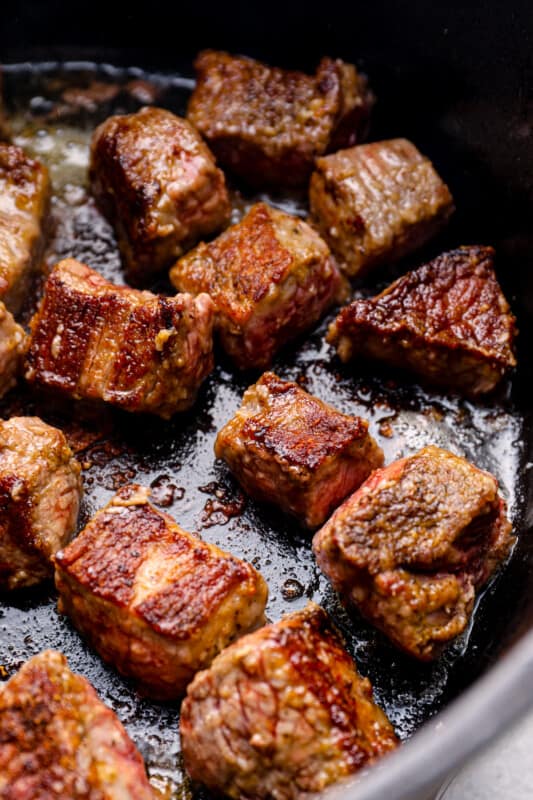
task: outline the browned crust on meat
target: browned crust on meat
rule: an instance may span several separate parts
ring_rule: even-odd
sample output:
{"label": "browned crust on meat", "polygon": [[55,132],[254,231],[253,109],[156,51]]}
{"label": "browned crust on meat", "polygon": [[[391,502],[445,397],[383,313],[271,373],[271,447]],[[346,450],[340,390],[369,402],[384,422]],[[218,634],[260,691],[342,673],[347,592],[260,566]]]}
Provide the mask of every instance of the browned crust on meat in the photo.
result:
{"label": "browned crust on meat", "polygon": [[15,385],[17,377],[21,370],[26,342],[26,335],[23,328],[15,322],[13,317],[0,300],[0,398]]}
{"label": "browned crust on meat", "polygon": [[508,370],[515,366],[514,341],[516,334],[516,321],[500,288],[493,267],[494,251],[491,247],[471,246],[448,252],[400,278],[379,295],[368,300],[355,300],[341,311],[329,331],[327,339],[337,346],[339,355],[343,361],[359,356],[378,358],[394,365],[411,369],[435,383],[458,388],[473,396],[492,390]]}
{"label": "browned crust on meat", "polygon": [[304,185],[311,172],[315,157],[330,150],[353,145],[365,135],[373,100],[365,79],[352,65],[328,58],[322,59],[314,75],[271,67],[256,60],[219,51],[207,50],[199,54],[195,62],[197,81],[189,102],[187,116],[209,142],[220,163],[252,184]]}
{"label": "browned crust on meat", "polygon": [[113,711],[103,704],[87,680],[71,672],[63,655],[50,650],[31,658],[7,683],[0,687],[0,796],[5,800],[66,800],[110,800],[128,797],[132,800],[152,800],[155,796],[148,781],[141,756]]}
{"label": "browned crust on meat", "polygon": [[416,454],[376,471],[333,515],[313,539],[313,548],[319,565],[346,602],[355,604],[366,617],[385,632],[399,647],[423,661],[435,658],[450,641],[465,630],[472,611],[475,594],[508,555],[514,541],[504,502],[499,495],[497,482],[493,476],[478,469],[464,459],[431,445]]}

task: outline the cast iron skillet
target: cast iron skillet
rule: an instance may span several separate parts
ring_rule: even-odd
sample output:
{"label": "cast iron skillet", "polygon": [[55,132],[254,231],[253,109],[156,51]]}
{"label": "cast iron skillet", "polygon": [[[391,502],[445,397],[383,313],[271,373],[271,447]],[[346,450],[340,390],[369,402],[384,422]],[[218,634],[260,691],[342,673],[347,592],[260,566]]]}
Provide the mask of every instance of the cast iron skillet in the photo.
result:
{"label": "cast iron skillet", "polygon": [[[479,601],[471,631],[436,664],[427,668],[399,655],[364,622],[347,618],[311,562],[308,537],[277,513],[243,499],[223,467],[214,463],[211,445],[217,429],[234,412],[243,389],[257,376],[237,376],[222,358],[193,411],[167,424],[112,412],[99,414],[18,391],[2,405],[1,414],[34,412],[66,428],[86,465],[86,495],[82,523],[127,479],[154,485],[160,503],[185,526],[258,563],[271,588],[268,612],[273,620],[312,597],[326,606],[342,629],[363,673],[368,675],[400,734],[407,739],[425,722],[425,728],[395,754],[365,776],[328,792],[332,796],[365,800],[419,800],[436,787],[440,779],[529,705],[533,694],[533,593],[529,587],[533,576],[531,480],[531,363],[529,349],[533,302],[533,232],[533,125],[531,87],[531,25],[528,3],[473,3],[462,9],[450,4],[407,2],[364,4],[332,2],[318,8],[305,3],[208,3],[193,7],[155,1],[141,11],[95,3],[83,8],[52,2],[25,2],[21,11],[3,13],[0,29],[0,61],[7,63],[70,60],[131,65],[157,71],[162,90],[161,103],[182,111],[189,83],[174,76],[192,76],[191,61],[198,49],[209,46],[255,55],[276,64],[311,69],[323,53],[359,63],[367,72],[378,98],[371,139],[406,135],[430,156],[452,189],[459,211],[443,236],[396,270],[400,272],[449,246],[484,242],[497,247],[499,278],[520,322],[519,370],[495,397],[474,405],[417,387],[413,380],[369,367],[350,370],[341,366],[323,344],[324,324],[303,341],[281,353],[274,366],[281,375],[304,380],[307,388],[345,410],[368,416],[389,460],[433,440],[458,451],[497,474],[508,497],[519,541],[509,565]],[[0,660],[8,676],[28,657],[49,645],[64,650],[72,667],[87,676],[121,718],[141,750],[158,785],[180,780],[177,708],[145,702],[86,648],[67,622],[57,616],[52,586],[39,591],[2,599],[0,611]],[[67,214],[69,224],[56,244],[56,254],[75,254],[118,281],[120,271],[112,234],[84,202]],[[47,110],[35,89],[43,77],[30,65],[5,75],[7,87],[16,85],[21,103],[33,96],[36,114]],[[92,66],[78,63],[65,71],[50,62],[43,73],[90,80]],[[98,79],[127,82],[138,73],[99,68]],[[394,275],[385,271],[371,277],[360,289],[372,294]],[[289,207],[304,211],[298,197]]]}

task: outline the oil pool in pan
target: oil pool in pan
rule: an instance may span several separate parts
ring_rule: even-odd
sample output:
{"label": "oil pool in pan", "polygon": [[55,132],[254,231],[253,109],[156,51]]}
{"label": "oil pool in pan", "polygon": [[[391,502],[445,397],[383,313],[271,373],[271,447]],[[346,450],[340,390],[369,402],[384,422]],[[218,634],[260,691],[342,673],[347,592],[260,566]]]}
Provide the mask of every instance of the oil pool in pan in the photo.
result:
{"label": "oil pool in pan", "polygon": [[[349,620],[314,563],[309,536],[290,520],[245,498],[222,465],[214,461],[213,445],[217,430],[234,414],[244,390],[257,376],[236,374],[221,358],[192,411],[169,422],[106,410],[98,412],[15,389],[0,405],[0,416],[35,413],[64,429],[83,466],[85,494],[80,526],[125,483],[135,481],[152,487],[154,502],[174,516],[182,526],[252,562],[261,571],[271,588],[267,614],[272,621],[314,599],[331,613],[343,632],[362,674],[370,676],[377,696],[402,739],[407,737],[463,688],[465,667],[481,655],[491,642],[489,609],[498,586],[497,578],[481,597],[470,629],[436,664],[420,665],[398,653],[362,619]],[[191,83],[190,79],[88,65],[24,65],[7,67],[4,80],[13,140],[50,167],[54,190],[53,213],[55,228],[46,259],[49,263],[68,255],[84,261],[115,282],[124,281],[112,230],[98,212],[87,192],[88,141],[93,127],[109,114],[130,111],[152,101],[183,115]],[[524,455],[521,445],[523,420],[511,405],[505,387],[500,397],[477,405],[423,390],[406,378],[357,366],[342,367],[324,341],[327,319],[309,338],[281,353],[272,367],[283,377],[299,380],[306,389],[345,412],[365,416],[388,462],[432,442],[463,455],[498,476],[513,521],[518,522],[524,504],[518,481]],[[143,754],[154,785],[168,797],[191,797],[191,791],[181,768],[177,705],[161,705],[139,698],[130,686],[88,649],[66,618],[59,617],[53,586],[0,599],[0,676],[10,677],[27,658],[50,646],[67,654],[71,668],[89,678],[104,701],[114,709]],[[234,220],[251,202],[262,198],[295,214],[306,215],[305,196],[250,195],[234,190]],[[363,291],[371,294],[391,277],[380,274],[378,283],[368,280]],[[34,308],[36,298],[27,298],[26,321]],[[170,291],[170,285],[162,281],[156,290]]]}

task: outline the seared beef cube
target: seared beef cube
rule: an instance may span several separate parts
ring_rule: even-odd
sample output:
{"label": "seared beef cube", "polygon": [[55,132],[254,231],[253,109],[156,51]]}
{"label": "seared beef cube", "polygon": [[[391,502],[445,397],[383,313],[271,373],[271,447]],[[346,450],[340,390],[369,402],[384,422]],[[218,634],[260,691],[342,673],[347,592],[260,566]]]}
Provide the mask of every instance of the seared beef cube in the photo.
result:
{"label": "seared beef cube", "polygon": [[195,129],[186,121],[165,110],[151,107],[142,109],[136,114],[111,117],[98,127],[93,136],[91,148],[90,178],[93,192],[101,206],[115,227],[124,264],[131,281],[138,285],[145,285],[202,237],[220,229],[229,219],[230,206],[223,173],[216,166],[213,156]]}
{"label": "seared beef cube", "polygon": [[13,317],[0,300],[0,398],[15,384],[17,376],[21,368],[25,346],[26,336],[23,328],[16,323]]}
{"label": "seared beef cube", "polygon": [[53,574],[51,561],[54,554],[67,543],[76,525],[82,490],[79,464],[75,460],[62,432],[35,417],[14,417],[0,424],[0,590],[31,586]]}
{"label": "seared beef cube", "polygon": [[370,682],[359,675],[353,661],[345,650],[343,641],[326,614],[319,606],[310,603],[306,608],[243,638],[219,655],[208,670],[199,673],[189,687],[181,711],[181,742],[186,768],[193,780],[235,799],[297,800],[359,770],[395,748],[397,741],[391,725],[383,712],[374,702]]}
{"label": "seared beef cube", "polygon": [[286,342],[313,326],[336,298],[341,286],[339,273],[326,244],[304,221],[270,207],[262,202],[253,206],[241,222],[233,226],[209,244],[202,243],[179,261],[170,271],[170,279],[178,290],[192,293],[207,292],[213,299],[216,310],[216,321],[223,347],[240,368],[263,368],[269,364],[275,352]]}
{"label": "seared beef cube", "polygon": [[310,184],[310,198],[311,218],[347,275],[354,276],[362,274],[371,268],[398,260],[428,241],[447,221],[454,209],[451,194],[436,172],[429,160],[421,154],[413,144],[404,139],[395,139],[346,149],[317,160]]}
{"label": "seared beef cube", "polygon": [[504,502],[499,495],[497,479],[462,458],[434,446],[429,446],[374,473],[333,515],[314,538],[313,547],[319,565],[348,604],[353,604],[400,648],[423,661],[436,658],[447,644],[466,629],[472,611],[476,590],[483,586],[498,566],[507,556],[514,541]]}
{"label": "seared beef cube", "polygon": [[137,800],[155,800],[156,796],[149,783],[141,756],[113,711],[104,705],[89,682],[69,669],[65,657],[57,652],[49,650],[30,658],[7,683],[0,687],[0,796],[5,800]]}
{"label": "seared beef cube", "polygon": [[282,380],[272,373],[265,373],[258,382],[245,392],[241,408],[218,434],[215,446],[216,457],[224,459],[247,493],[256,498],[279,506],[297,517],[308,527],[315,527],[323,523],[334,509],[367,478],[369,474],[383,464],[383,453],[368,432],[368,423],[363,419],[345,415],[306,392],[293,382]]}
{"label": "seared beef cube", "polygon": [[74,542],[56,556],[56,583],[60,596],[60,610],[69,615],[75,625],[105,661],[114,665],[121,674],[133,678],[143,693],[157,699],[168,699],[180,697],[196,671],[206,667],[220,650],[239,636],[263,623],[268,588],[261,575],[249,564],[181,529],[171,517],[155,509],[148,501],[149,490],[134,485],[123,488],[90,522]]}
{"label": "seared beef cube", "polygon": [[516,363],[513,348],[516,331],[515,320],[503,295],[493,269],[494,250],[489,247],[464,247],[445,254],[400,278],[375,298],[354,301],[342,310],[329,330],[327,340],[336,345],[340,357],[344,362],[359,356],[379,359],[389,364],[409,369],[423,376],[432,383],[458,389],[471,396],[489,392]]}
{"label": "seared beef cube", "polygon": [[33,269],[37,265],[43,251],[45,222],[49,206],[50,185],[47,170],[41,163],[28,157],[21,148],[0,142],[0,298],[13,314],[18,311],[27,293]]}
{"label": "seared beef cube", "polygon": [[131,412],[149,412],[165,418],[190,407],[194,402],[200,385],[213,368],[212,341],[213,305],[208,295],[201,294],[194,298],[186,293],[169,298],[114,285],[87,266],[70,258],[57,264],[48,279],[43,300],[32,321],[26,376],[28,381],[60,391],[77,399],[100,400],[111,403]]}
{"label": "seared beef cube", "polygon": [[222,165],[252,184],[296,186],[305,184],[313,168],[314,158],[330,150],[355,144],[366,133],[373,97],[367,88],[366,79],[350,64],[324,57],[313,76],[272,67],[252,59],[209,50],[200,53],[195,62],[197,83],[189,102],[187,116],[207,140]]}

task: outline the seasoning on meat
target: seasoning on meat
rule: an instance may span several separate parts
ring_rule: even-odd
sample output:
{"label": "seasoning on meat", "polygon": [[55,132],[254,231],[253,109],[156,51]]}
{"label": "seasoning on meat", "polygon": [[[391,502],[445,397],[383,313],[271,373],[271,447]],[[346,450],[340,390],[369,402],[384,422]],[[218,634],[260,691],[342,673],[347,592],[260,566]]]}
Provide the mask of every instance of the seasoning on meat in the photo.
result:
{"label": "seasoning on meat", "polygon": [[189,102],[187,116],[207,140],[222,165],[252,184],[293,186],[305,184],[312,170],[315,157],[326,152],[358,143],[366,132],[373,100],[365,78],[350,64],[324,57],[313,76],[272,67],[252,59],[217,51],[208,50],[200,53],[195,62],[197,82]]}
{"label": "seasoning on meat", "polygon": [[283,380],[269,372],[245,392],[241,408],[218,434],[215,445],[216,457],[224,459],[247,493],[256,498],[276,505],[299,518],[304,525],[311,528],[322,524],[343,499],[360,485],[372,471],[383,464],[383,453],[368,432],[368,421],[341,413],[303,390],[295,383]]}
{"label": "seasoning on meat", "polygon": [[63,655],[53,650],[47,650],[27,661],[9,681],[0,687],[0,797],[4,800],[128,800],[155,800],[156,796],[149,783],[141,756],[114,712],[102,702],[89,682],[81,676],[71,672]]}
{"label": "seasoning on meat", "polygon": [[45,222],[48,213],[50,188],[47,170],[41,163],[28,157],[21,148],[0,142],[0,299],[12,313],[17,313],[29,288],[32,273],[38,263],[43,251]]}
{"label": "seasoning on meat", "polygon": [[378,265],[395,261],[420,247],[444,226],[454,209],[452,196],[428,159],[421,154],[413,144],[403,138],[358,146],[318,159],[311,179],[309,196],[312,221],[329,245],[341,268],[351,277],[361,274]]}
{"label": "seasoning on meat", "polygon": [[51,576],[53,572],[51,561],[54,554],[67,543],[75,529],[82,492],[80,468],[61,431],[46,424],[37,417],[14,417],[6,421],[0,421],[0,551],[0,589],[14,589],[34,585]]}
{"label": "seasoning on meat", "polygon": [[75,625],[104,660],[114,665],[119,672],[134,679],[143,693],[158,700],[180,697],[196,671],[206,667],[220,650],[239,636],[263,623],[268,589],[261,575],[249,564],[181,529],[170,516],[154,508],[148,501],[149,490],[134,485],[122,488],[106,507],[98,513],[70,546],[56,555],[56,583],[60,596],[60,610],[69,615]]}
{"label": "seasoning on meat", "polygon": [[435,446],[429,446],[374,473],[333,515],[314,538],[313,547],[319,565],[347,604],[353,604],[400,648],[422,660],[435,659],[448,643],[465,630],[472,612],[476,590],[483,586],[509,553],[514,540],[496,479],[463,459]]}
{"label": "seasoning on meat", "polygon": [[402,277],[375,298],[364,300],[355,300],[341,311],[328,333],[328,341],[335,345],[343,362],[359,356],[379,359],[391,365],[410,369],[433,383],[455,388],[473,396],[491,391],[516,362],[513,347],[516,330],[515,320],[499,286],[493,267],[494,252],[492,248],[471,246],[448,252]]}
{"label": "seasoning on meat", "polygon": [[220,229],[229,220],[230,206],[223,173],[216,166],[213,156],[197,132],[187,121],[159,108],[147,107],[134,114],[111,117],[98,127],[93,136],[91,150],[90,177],[93,192],[103,210],[115,226],[119,245],[128,277],[134,285],[147,285],[157,273],[168,267],[188,248],[201,238]]}
{"label": "seasoning on meat", "polygon": [[170,272],[170,280],[179,290],[193,293],[206,292],[213,298],[216,310],[216,320],[222,345],[240,368],[263,368],[268,366],[274,354],[283,344],[312,327],[336,298],[341,288],[340,276],[326,244],[305,222],[262,203],[253,206],[241,222],[233,226],[209,244],[202,243],[179,261]]}
{"label": "seasoning on meat", "polygon": [[13,317],[0,300],[0,398],[15,385],[17,376],[21,370],[26,340],[26,336],[23,328],[16,323]]}
{"label": "seasoning on meat", "polygon": [[395,748],[397,740],[391,725],[383,712],[374,702],[370,682],[360,677],[337,631],[319,605],[309,604],[306,608],[243,638],[220,654],[208,670],[199,673],[189,687],[181,711],[181,740],[185,766],[192,779],[237,800],[248,797],[257,800],[297,800],[359,770]]}
{"label": "seasoning on meat", "polygon": [[184,293],[170,298],[113,285],[88,266],[68,258],[56,265],[47,281],[44,298],[32,321],[26,375],[28,381],[63,392],[77,399],[102,400],[132,412],[148,412],[166,418],[193,405],[200,385],[213,368],[212,341],[213,305],[208,295],[200,294],[194,298]]}

